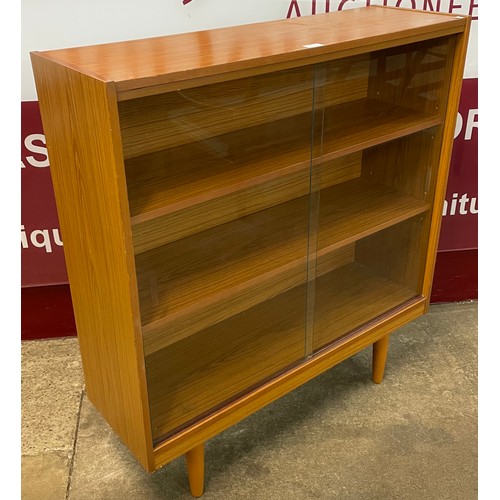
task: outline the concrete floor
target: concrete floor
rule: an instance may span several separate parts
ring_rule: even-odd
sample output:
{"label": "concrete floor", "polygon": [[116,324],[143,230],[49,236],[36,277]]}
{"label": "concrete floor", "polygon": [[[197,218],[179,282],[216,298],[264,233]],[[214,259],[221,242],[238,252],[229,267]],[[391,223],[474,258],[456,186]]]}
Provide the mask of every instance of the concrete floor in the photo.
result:
{"label": "concrete floor", "polygon": [[[378,386],[370,382],[371,350],[365,350],[211,440],[206,445],[205,499],[298,500],[334,499],[357,500],[469,500],[477,497],[477,302],[432,305],[428,314],[392,335],[384,382]],[[22,346],[22,498],[28,500],[87,500],[145,500],[190,498],[184,461],[182,457],[150,476],[143,471],[86,398],[77,342],[74,338],[24,342]]]}

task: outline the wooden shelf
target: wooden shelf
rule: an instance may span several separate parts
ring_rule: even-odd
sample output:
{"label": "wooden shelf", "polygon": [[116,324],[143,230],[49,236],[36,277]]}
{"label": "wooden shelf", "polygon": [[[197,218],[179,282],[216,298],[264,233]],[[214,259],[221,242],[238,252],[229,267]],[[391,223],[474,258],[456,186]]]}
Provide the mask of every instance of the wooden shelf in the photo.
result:
{"label": "wooden shelf", "polygon": [[334,158],[370,147],[432,127],[441,123],[442,119],[438,114],[433,115],[374,99],[360,99],[325,109],[325,126],[322,157],[323,161]]}
{"label": "wooden shelf", "polygon": [[286,177],[297,172],[305,179],[308,172],[310,161],[310,138],[311,114],[295,116],[293,120],[281,120],[223,135],[208,141],[197,142],[128,160],[126,164],[127,180],[130,202],[131,222],[135,224],[184,209],[281,178],[285,178],[282,184],[286,184]]}
{"label": "wooden shelf", "polygon": [[332,251],[397,223],[425,212],[430,206],[428,202],[404,194],[380,184],[375,184],[360,178],[321,191],[320,197],[321,201],[319,213],[317,256],[321,257]]}
{"label": "wooden shelf", "polygon": [[[130,201],[131,222],[136,224],[254,186],[300,171],[305,174],[309,170],[311,145],[306,132],[310,130],[310,116],[300,115],[290,120],[269,123],[257,128],[246,129],[220,137],[211,143],[200,142],[133,159],[127,162],[127,179]],[[337,121],[336,113],[338,109],[340,125],[329,127],[321,158],[313,158],[314,164],[350,153],[432,127],[440,122],[440,118],[403,108],[395,108],[377,101],[358,100],[327,111],[331,119]],[[272,144],[266,144],[265,138],[277,130]],[[362,113],[361,119],[357,117],[356,112]],[[396,119],[397,126],[391,126]],[[241,151],[249,151],[244,156]]]}
{"label": "wooden shelf", "polygon": [[[170,344],[305,282],[308,228],[307,197],[302,197],[277,206],[136,256],[145,353],[149,354]],[[322,190],[318,232],[318,266],[326,273],[338,261],[336,253],[347,245],[373,233],[425,212],[430,207],[427,202],[396,192],[389,188],[359,178]],[[209,254],[202,249],[211,249]]]}
{"label": "wooden shelf", "polygon": [[[310,116],[300,115],[288,120],[273,123],[254,129],[243,130],[220,138],[218,144],[195,143],[131,160],[127,164],[127,178],[135,253],[139,253],[267,208],[292,198],[301,196],[309,192],[310,136],[302,129],[310,127]],[[327,110],[327,116],[335,125],[328,127],[323,146],[323,156],[313,159],[313,165],[318,165],[400,137],[433,127],[441,121],[440,117],[388,105],[384,102],[362,99],[336,106]],[[281,131],[272,145],[258,138],[272,136],[274,130]],[[340,173],[339,178],[323,182],[322,188],[347,179]],[[248,155],[240,155],[246,148]],[[249,144],[260,144],[257,148]]]}
{"label": "wooden shelf", "polygon": [[[244,317],[235,316],[168,347],[147,357],[146,362],[151,406],[154,417],[152,424],[154,437],[158,439],[176,430],[183,424],[242,394],[253,386],[305,357],[304,344],[304,315],[306,304],[305,286],[302,285],[244,312]],[[351,262],[316,280],[316,297],[315,320],[313,337],[315,346],[323,347],[325,337],[330,342],[341,337],[365,323],[415,297],[415,292],[374,274],[364,266]],[[187,350],[191,354],[189,363],[185,362],[183,354]]]}
{"label": "wooden shelf", "polygon": [[[313,66],[306,66],[265,75],[188,89],[127,101],[119,103],[124,158],[128,159],[194,142],[208,142],[212,139],[239,130],[266,126],[273,122],[284,121],[304,115],[309,127],[313,106],[313,95],[315,83]],[[369,58],[367,53],[352,58],[336,61],[335,67],[344,77],[324,81],[322,89],[324,96],[322,106],[331,106],[366,97],[368,85]]]}

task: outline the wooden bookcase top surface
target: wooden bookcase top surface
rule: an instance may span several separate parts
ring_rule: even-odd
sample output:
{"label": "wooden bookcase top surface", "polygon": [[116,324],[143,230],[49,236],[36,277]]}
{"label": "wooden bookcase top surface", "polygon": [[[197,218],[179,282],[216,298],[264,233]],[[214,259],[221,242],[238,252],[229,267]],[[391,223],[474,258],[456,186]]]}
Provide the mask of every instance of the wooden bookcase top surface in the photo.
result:
{"label": "wooden bookcase top surface", "polygon": [[466,23],[466,16],[419,11],[408,9],[373,6],[325,14],[221,28],[217,29],[97,45],[36,52],[34,54],[93,77],[104,82],[115,82],[119,100],[138,96],[137,90],[160,85],[195,80],[236,73],[233,77],[239,77],[239,72],[255,70],[261,72],[266,65],[279,64],[294,66],[319,62],[325,57],[342,57],[359,51],[374,50],[395,44],[407,43],[433,37],[462,32]]}

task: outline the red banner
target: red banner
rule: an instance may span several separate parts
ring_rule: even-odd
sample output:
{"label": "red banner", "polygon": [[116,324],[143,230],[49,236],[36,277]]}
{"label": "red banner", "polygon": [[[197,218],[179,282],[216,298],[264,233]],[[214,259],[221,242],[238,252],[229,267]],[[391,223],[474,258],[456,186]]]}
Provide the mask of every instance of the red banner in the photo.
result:
{"label": "red banner", "polygon": [[452,156],[445,203],[443,207],[443,218],[439,246],[440,251],[477,249],[478,245],[478,79],[464,79],[463,84],[458,116],[455,130],[455,138]]}
{"label": "red banner", "polygon": [[48,156],[39,111],[38,102],[21,102],[21,282],[22,286],[33,286],[59,284],[68,282],[63,251],[62,237],[60,232],[50,172]]}

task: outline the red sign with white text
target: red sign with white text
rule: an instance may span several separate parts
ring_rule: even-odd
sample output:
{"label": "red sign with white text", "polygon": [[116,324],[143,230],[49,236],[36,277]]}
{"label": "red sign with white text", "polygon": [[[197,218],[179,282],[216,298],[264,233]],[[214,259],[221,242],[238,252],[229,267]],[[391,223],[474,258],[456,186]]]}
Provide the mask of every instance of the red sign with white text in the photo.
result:
{"label": "red sign with white text", "polygon": [[438,250],[440,251],[477,249],[478,245],[478,79],[464,79],[462,87],[462,91],[455,131],[455,138],[445,201],[443,208],[443,215],[442,226]]}
{"label": "red sign with white text", "polygon": [[35,286],[68,283],[61,236],[57,214],[46,146],[42,128],[38,102],[21,102],[21,286]]}

